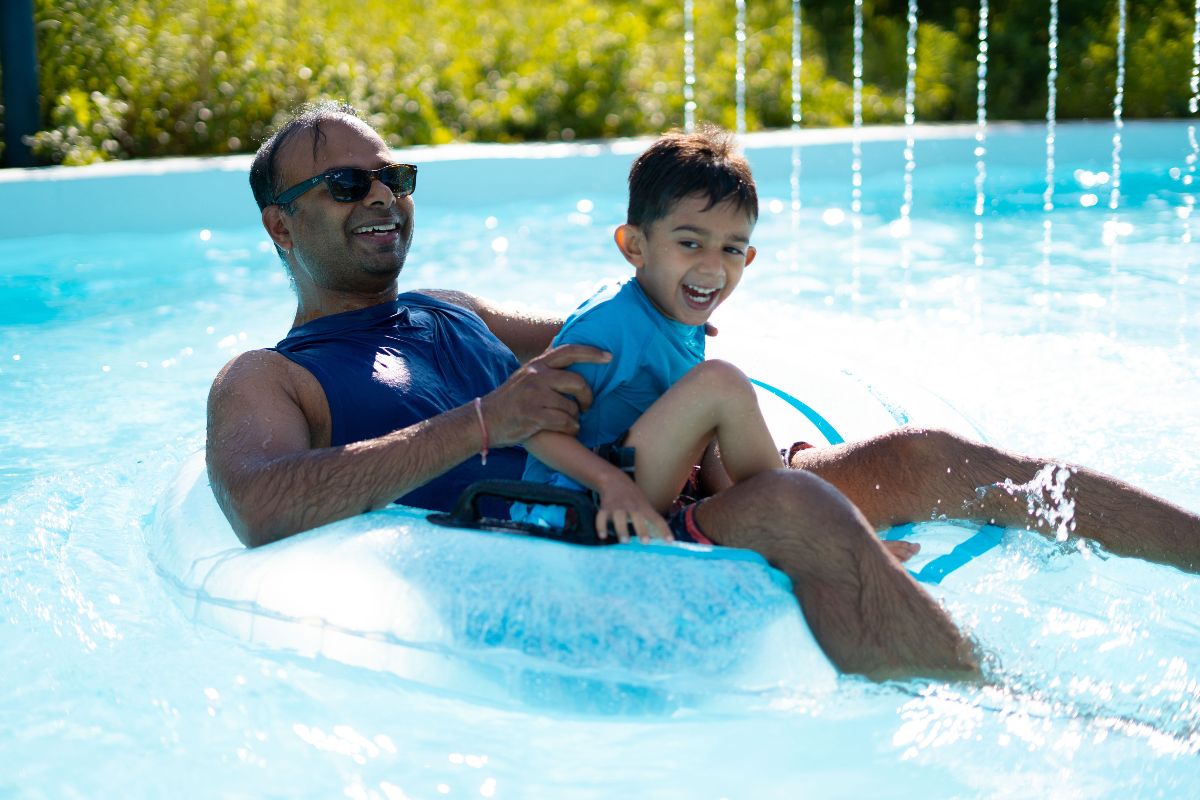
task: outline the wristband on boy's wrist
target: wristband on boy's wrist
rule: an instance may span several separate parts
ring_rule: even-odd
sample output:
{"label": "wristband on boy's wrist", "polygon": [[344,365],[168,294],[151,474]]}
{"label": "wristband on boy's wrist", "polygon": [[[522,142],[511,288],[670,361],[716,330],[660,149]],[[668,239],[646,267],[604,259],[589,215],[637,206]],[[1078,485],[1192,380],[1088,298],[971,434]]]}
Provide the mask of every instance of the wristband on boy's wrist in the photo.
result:
{"label": "wristband on boy's wrist", "polygon": [[481,464],[486,466],[489,446],[489,437],[482,409],[482,402],[480,397],[475,397],[473,403],[474,407],[481,431],[482,443],[480,451]]}

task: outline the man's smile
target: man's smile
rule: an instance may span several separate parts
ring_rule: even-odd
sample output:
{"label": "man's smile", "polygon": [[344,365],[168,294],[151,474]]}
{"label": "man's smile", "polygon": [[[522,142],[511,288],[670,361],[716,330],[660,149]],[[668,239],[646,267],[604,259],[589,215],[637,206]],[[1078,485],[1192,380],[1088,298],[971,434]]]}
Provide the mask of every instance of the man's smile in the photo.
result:
{"label": "man's smile", "polygon": [[384,224],[366,225],[355,228],[353,232],[357,234],[373,233],[377,233],[394,231],[397,226],[395,222]]}
{"label": "man's smile", "polygon": [[351,229],[352,236],[362,241],[377,245],[392,246],[397,242],[402,234],[402,219],[388,218],[357,225]]}

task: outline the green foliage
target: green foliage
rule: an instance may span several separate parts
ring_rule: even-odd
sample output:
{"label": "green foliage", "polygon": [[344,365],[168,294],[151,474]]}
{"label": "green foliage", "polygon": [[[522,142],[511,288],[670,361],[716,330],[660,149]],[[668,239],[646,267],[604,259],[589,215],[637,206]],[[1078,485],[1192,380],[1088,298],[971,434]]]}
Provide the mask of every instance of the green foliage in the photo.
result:
{"label": "green foliage", "polygon": [[[485,4],[463,0],[182,0],[35,0],[44,120],[34,150],[47,162],[75,164],[108,159],[252,151],[281,114],[303,101],[333,97],[351,102],[395,145],[465,141],[565,140],[653,133],[683,122],[683,4],[678,0],[497,0]],[[1187,114],[1193,0],[1130,4],[1124,111],[1129,116],[1175,116]],[[975,119],[978,6],[943,0],[922,0],[917,55],[917,119],[925,121]],[[991,118],[1040,118],[1045,114],[1048,0],[1011,0],[991,10],[987,110]],[[1058,109],[1061,117],[1102,117],[1111,115],[1115,81],[1116,1],[1060,0]],[[853,3],[848,0],[803,0],[802,117],[805,126],[847,125],[853,121]],[[747,3],[746,112],[748,129],[787,127],[792,122],[791,0],[756,0]],[[903,120],[908,0],[864,0],[863,117],[868,124]],[[699,116],[732,127],[735,123],[734,0],[695,0],[695,55]]]}

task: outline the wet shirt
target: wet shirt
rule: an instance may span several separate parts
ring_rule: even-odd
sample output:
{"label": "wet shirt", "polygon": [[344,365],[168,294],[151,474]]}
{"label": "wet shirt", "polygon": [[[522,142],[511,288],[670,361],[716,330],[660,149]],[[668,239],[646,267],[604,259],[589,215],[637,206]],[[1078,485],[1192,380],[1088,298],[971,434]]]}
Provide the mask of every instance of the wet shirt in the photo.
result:
{"label": "wet shirt", "polygon": [[[520,364],[515,356],[472,311],[422,294],[405,292],[394,301],[316,319],[290,331],[273,349],[314,374],[329,401],[333,447],[381,436],[461,406],[497,388]],[[479,479],[520,477],[526,456],[522,448],[491,449],[485,468],[475,456],[399,499],[399,503],[435,510],[449,510],[464,487]]]}
{"label": "wet shirt", "polygon": [[[579,440],[588,448],[612,442],[623,436],[640,416],[672,385],[705,358],[705,327],[688,325],[666,317],[652,303],[635,278],[625,282],[604,287],[580,306],[569,318],[553,344],[586,344],[611,352],[613,359],[605,364],[576,364],[569,368],[582,375],[593,391],[593,404],[580,418]],[[524,479],[579,488],[578,484],[530,457],[525,470]]]}

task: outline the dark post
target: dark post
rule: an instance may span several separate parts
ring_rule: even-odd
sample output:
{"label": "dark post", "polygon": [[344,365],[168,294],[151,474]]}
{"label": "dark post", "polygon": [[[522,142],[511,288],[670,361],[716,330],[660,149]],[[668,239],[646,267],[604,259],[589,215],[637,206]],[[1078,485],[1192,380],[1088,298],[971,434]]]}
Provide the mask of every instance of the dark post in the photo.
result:
{"label": "dark post", "polygon": [[35,165],[30,149],[22,139],[37,132],[40,121],[40,103],[33,5],[33,0],[4,0],[0,5],[0,66],[3,73],[2,91],[4,106],[5,147],[3,165],[18,167]]}

